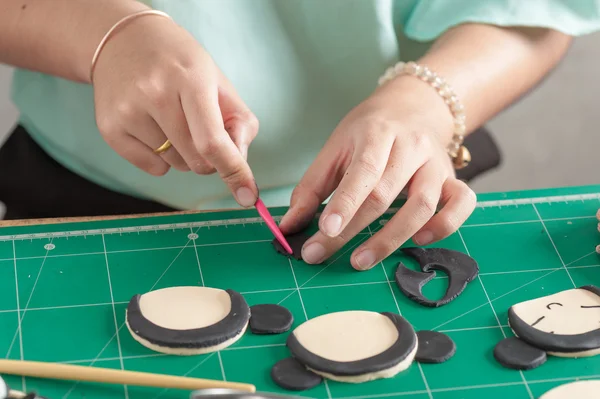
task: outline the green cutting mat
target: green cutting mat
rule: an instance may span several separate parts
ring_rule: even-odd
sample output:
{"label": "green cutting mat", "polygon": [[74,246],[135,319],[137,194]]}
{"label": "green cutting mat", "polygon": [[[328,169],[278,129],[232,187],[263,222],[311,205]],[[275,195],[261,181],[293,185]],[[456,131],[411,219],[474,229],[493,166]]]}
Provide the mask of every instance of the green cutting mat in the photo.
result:
{"label": "green cutting mat", "polygon": [[[272,365],[289,354],[284,344],[287,334],[275,336],[246,336],[231,347],[218,353],[192,357],[176,357],[153,353],[133,341],[124,325],[125,308],[132,295],[174,285],[201,285],[238,290],[252,304],[277,302],[292,310],[297,324],[324,313],[354,309],[399,312],[418,329],[432,329],[446,333],[457,343],[457,355],[443,365],[412,365],[410,369],[391,379],[356,385],[329,382],[300,395],[316,398],[369,398],[386,397],[452,399],[536,398],[554,386],[580,378],[600,377],[600,357],[581,359],[550,358],[541,368],[523,373],[502,368],[494,361],[492,351],[497,342],[511,333],[507,326],[507,309],[516,302],[587,284],[600,285],[600,260],[594,251],[600,241],[595,214],[600,205],[600,186],[480,196],[479,206],[459,232],[437,245],[469,253],[480,263],[481,274],[457,300],[439,309],[427,309],[410,301],[396,288],[392,275],[401,256],[396,254],[368,272],[356,272],[349,266],[350,251],[382,226],[389,214],[374,223],[324,266],[310,266],[281,256],[272,249],[270,232],[251,210],[110,221],[0,228],[0,357],[66,363],[255,383],[259,391],[282,392],[268,377]],[[5,377],[17,389],[35,390],[51,399],[102,398],[188,398],[189,392]],[[441,296],[448,280],[441,276],[426,286],[425,293],[433,298]],[[274,215],[282,215],[285,209],[273,209]]]}

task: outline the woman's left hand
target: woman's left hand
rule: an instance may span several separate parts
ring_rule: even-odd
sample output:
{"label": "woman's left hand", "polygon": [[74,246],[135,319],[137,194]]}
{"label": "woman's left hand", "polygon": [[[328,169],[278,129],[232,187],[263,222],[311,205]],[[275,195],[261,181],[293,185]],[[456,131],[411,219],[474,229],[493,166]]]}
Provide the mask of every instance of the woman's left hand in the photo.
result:
{"label": "woman's left hand", "polygon": [[[457,179],[446,148],[452,136],[453,120],[448,107],[431,87],[415,78],[407,76],[398,78],[379,88],[369,98],[354,109],[342,120],[292,194],[291,205],[280,226],[284,234],[291,233],[314,217],[319,205],[333,193],[319,220],[319,231],[304,244],[302,255],[307,263],[318,264],[329,258],[386,211],[402,191],[407,193],[407,202],[387,223],[354,251],[351,258],[352,267],[359,270],[367,270],[380,262],[411,238],[419,245],[426,245],[444,238],[455,232],[474,210],[476,199],[474,192],[463,182]],[[442,209],[436,214],[439,204]]]}

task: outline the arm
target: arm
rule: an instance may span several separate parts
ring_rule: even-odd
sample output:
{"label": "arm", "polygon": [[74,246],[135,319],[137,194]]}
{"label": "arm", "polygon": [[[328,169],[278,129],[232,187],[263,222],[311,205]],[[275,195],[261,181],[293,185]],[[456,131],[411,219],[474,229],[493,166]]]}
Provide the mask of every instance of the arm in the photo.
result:
{"label": "arm", "polygon": [[[450,30],[436,41],[427,54],[417,62],[427,65],[448,81],[465,107],[468,134],[488,121],[538,84],[560,61],[566,53],[572,40],[570,36],[548,29],[522,28],[503,28],[489,25],[465,24]],[[424,86],[422,90],[432,89]]]}
{"label": "arm", "polygon": [[[449,108],[433,88],[416,77],[403,75],[383,85],[344,118],[293,193],[290,209],[282,221],[281,228],[286,232],[296,230],[314,215],[319,205],[333,193],[319,220],[320,230],[304,244],[303,257],[309,263],[322,263],[385,212],[402,191],[407,191],[407,202],[393,217],[370,238],[354,250],[351,259],[353,267],[360,270],[369,269],[388,256],[412,237],[418,245],[427,245],[445,238],[456,231],[470,215],[475,207],[476,197],[467,185],[456,179],[446,148],[453,135],[453,121]],[[491,26],[470,24],[456,27],[443,35],[417,63],[426,65],[451,85],[465,108],[468,134],[487,121],[541,81],[566,52],[571,38],[557,32],[541,29],[507,29]]]}
{"label": "arm", "polygon": [[[169,19],[154,16],[134,19],[117,30],[100,53],[94,73],[93,89],[95,112],[98,129],[109,146],[132,164],[152,175],[162,176],[172,168],[204,175],[218,173],[240,205],[247,207],[254,205],[259,193],[246,158],[248,148],[258,132],[258,121],[206,51],[191,34]],[[0,0],[0,62],[83,83],[92,83],[89,75],[93,56],[101,40],[116,22],[135,12],[148,9],[143,3],[132,0]],[[167,140],[173,145],[165,152],[155,153]]]}
{"label": "arm", "polygon": [[75,81],[89,83],[89,72],[93,54],[104,34],[121,18],[134,12],[149,8],[143,4],[132,0],[0,0],[0,62],[21,68],[33,70]]}

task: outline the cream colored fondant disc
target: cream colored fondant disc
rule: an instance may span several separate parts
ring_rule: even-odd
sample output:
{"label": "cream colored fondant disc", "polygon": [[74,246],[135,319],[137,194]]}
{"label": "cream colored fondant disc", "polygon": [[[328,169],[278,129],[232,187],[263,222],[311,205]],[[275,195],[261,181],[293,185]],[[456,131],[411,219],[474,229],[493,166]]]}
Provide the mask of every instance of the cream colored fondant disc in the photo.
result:
{"label": "cream colored fondant disc", "polygon": [[592,307],[600,305],[600,297],[593,292],[583,289],[571,289],[555,294],[538,298],[517,304],[512,307],[516,315],[529,325],[535,324],[534,328],[544,332],[560,335],[577,335],[600,329],[600,307]]}
{"label": "cream colored fondant disc", "polygon": [[307,350],[316,355],[329,360],[340,362],[350,362],[370,358],[387,350],[398,340],[398,330],[389,318],[379,313],[364,311],[346,311],[323,315],[307,321],[294,330],[293,333],[300,344]]}
{"label": "cream colored fondant disc", "polygon": [[547,392],[540,397],[540,399],[596,399],[600,397],[600,380],[587,380],[583,381],[579,381],[562,385],[555,388]]}
{"label": "cream colored fondant disc", "polygon": [[205,287],[185,286],[155,290],[142,295],[139,302],[140,309],[143,316],[151,322],[163,328],[175,330],[188,330],[202,328],[215,324],[224,319],[229,313],[231,309],[231,302],[229,294],[225,290]]}

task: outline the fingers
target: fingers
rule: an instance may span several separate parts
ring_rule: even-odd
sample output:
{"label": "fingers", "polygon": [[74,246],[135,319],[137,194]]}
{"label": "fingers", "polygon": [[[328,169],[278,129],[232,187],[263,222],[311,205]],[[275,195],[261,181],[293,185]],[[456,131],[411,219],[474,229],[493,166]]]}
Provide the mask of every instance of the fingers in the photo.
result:
{"label": "fingers", "polygon": [[188,124],[194,147],[201,157],[213,165],[240,205],[247,207],[253,206],[258,197],[258,191],[250,168],[243,156],[230,137],[224,127],[218,101],[216,89],[212,91],[193,86],[191,90],[186,91],[182,94],[181,101]]}
{"label": "fingers", "polygon": [[146,145],[133,136],[129,134],[123,125],[114,117],[105,116],[97,114],[96,117],[98,128],[105,141],[115,152],[138,168],[154,176],[161,176],[169,172],[170,166],[165,160],[155,153]]}
{"label": "fingers", "polygon": [[298,231],[304,228],[312,219],[316,213],[319,207],[331,194],[335,189],[340,181],[346,161],[344,153],[339,152],[340,146],[334,140],[326,143],[325,145],[293,191],[291,197],[289,209],[283,217],[279,226],[281,230],[284,234],[290,234]]}
{"label": "fingers", "polygon": [[[167,141],[167,136],[152,117],[147,114],[139,113],[136,121],[131,118],[126,119],[126,123],[125,127],[130,135],[135,137],[153,151],[163,145]],[[157,155],[162,158],[165,162],[180,171],[190,171],[189,167],[178,151],[176,147],[173,146],[167,151]]]}
{"label": "fingers", "polygon": [[387,257],[414,235],[434,214],[441,195],[443,177],[434,163],[428,162],[416,172],[411,182],[406,203],[401,208],[376,234],[355,250],[351,258],[351,265],[358,270],[368,270]]}
{"label": "fingers", "polygon": [[[321,230],[305,243],[303,258],[308,263],[319,263],[328,258],[335,253],[388,209],[419,165],[420,159],[405,153],[402,146],[394,146],[389,161],[381,178],[362,204],[351,221],[347,225],[341,233],[334,237],[327,236]],[[317,252],[322,258],[316,257]]]}
{"label": "fingers", "polygon": [[137,138],[127,134],[123,134],[114,142],[108,142],[109,145],[121,156],[135,166],[154,176],[163,176],[169,171],[170,165],[162,158],[158,155],[154,154],[152,150],[146,145],[138,140]]}
{"label": "fingers", "polygon": [[[181,102],[175,92],[168,98],[162,101],[155,101],[149,106],[151,117],[155,120],[163,134],[170,140],[172,147],[165,155],[174,150],[179,153],[188,169],[197,174],[204,175],[208,175],[216,172],[215,168],[203,157],[198,152],[195,147]],[[156,148],[161,145],[165,141],[152,148]]]}
{"label": "fingers", "polygon": [[456,232],[461,225],[466,221],[475,208],[477,199],[475,193],[463,182],[454,178],[450,178],[444,184],[442,190],[442,200],[443,208],[425,224],[413,238],[413,241],[418,245],[424,246],[443,239]]}
{"label": "fingers", "polygon": [[345,174],[323,213],[320,220],[320,230],[329,237],[335,237],[342,232],[353,219],[359,209],[378,183],[385,170],[394,141],[394,136],[390,135],[377,135],[367,132],[364,137],[365,142],[359,144],[360,150],[354,153],[353,158]]}

